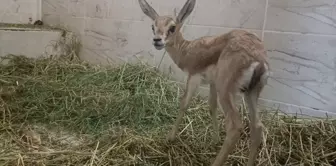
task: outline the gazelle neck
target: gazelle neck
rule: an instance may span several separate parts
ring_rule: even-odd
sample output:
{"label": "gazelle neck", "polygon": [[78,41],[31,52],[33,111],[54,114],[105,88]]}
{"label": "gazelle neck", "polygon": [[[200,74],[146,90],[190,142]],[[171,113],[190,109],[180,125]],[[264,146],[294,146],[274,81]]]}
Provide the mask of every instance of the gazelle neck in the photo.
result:
{"label": "gazelle neck", "polygon": [[166,44],[166,50],[174,62],[180,69],[184,70],[184,65],[186,60],[185,56],[188,50],[189,44],[190,46],[190,41],[189,41],[185,39],[180,31],[178,31],[172,36],[171,40],[167,43]]}
{"label": "gazelle neck", "polygon": [[174,48],[181,51],[187,47],[189,45],[190,41],[186,40],[183,36],[181,32],[175,32],[177,33],[173,34],[172,38],[166,45],[167,47]]}

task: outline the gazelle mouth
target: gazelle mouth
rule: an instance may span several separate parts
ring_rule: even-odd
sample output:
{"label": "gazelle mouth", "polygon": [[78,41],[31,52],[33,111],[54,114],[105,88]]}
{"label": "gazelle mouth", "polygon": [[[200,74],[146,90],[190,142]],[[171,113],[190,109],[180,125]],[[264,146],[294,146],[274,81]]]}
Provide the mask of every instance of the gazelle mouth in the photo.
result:
{"label": "gazelle mouth", "polygon": [[163,45],[159,44],[154,44],[154,47],[158,50],[160,50],[164,48],[164,45],[162,44]]}

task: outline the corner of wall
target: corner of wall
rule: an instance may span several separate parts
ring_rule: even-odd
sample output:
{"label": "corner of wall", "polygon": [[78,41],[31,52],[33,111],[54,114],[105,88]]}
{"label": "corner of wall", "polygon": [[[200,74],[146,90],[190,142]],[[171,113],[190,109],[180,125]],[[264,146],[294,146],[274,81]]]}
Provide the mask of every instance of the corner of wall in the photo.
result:
{"label": "corner of wall", "polygon": [[262,38],[261,36],[263,42],[264,39],[264,33],[266,25],[267,17],[268,3],[269,0],[266,0],[264,14],[264,18],[262,30]]}

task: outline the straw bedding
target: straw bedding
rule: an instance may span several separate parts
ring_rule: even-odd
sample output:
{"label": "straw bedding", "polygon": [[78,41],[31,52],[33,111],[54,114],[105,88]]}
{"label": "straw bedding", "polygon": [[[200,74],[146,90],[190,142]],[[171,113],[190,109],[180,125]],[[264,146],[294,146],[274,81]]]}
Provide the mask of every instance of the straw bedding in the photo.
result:
{"label": "straw bedding", "polygon": [[[0,82],[1,86],[0,111],[0,165],[74,165],[78,166],[87,165],[101,166],[106,165],[184,165],[210,165],[219,150],[225,135],[224,125],[220,125],[222,142],[214,143],[211,139],[213,132],[211,125],[207,101],[199,97],[195,97],[180,127],[180,131],[177,141],[172,143],[166,143],[165,137],[172,125],[177,114],[179,100],[184,91],[175,83],[170,81],[154,69],[145,65],[135,65],[127,64],[114,68],[91,66],[78,60],[71,61],[64,58],[56,59],[41,58],[37,59],[30,59],[23,56],[10,56],[3,58],[9,63],[0,65]],[[336,165],[336,124],[334,120],[311,119],[304,120],[274,112],[261,111],[261,115],[265,128],[262,145],[258,157],[257,165]],[[243,165],[247,162],[249,139],[249,129],[245,106],[239,106],[246,127],[234,151],[229,158],[228,165]],[[224,116],[218,117],[223,122]]]}

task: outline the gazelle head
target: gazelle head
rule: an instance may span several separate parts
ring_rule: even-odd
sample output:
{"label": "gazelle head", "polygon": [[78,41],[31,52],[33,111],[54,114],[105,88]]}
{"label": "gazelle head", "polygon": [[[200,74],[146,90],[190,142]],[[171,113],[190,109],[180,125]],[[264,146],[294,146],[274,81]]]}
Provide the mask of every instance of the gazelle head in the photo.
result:
{"label": "gazelle head", "polygon": [[153,44],[156,49],[159,50],[163,49],[166,45],[168,43],[172,40],[174,35],[179,32],[183,24],[183,23],[193,10],[195,5],[195,0],[187,0],[183,7],[177,16],[178,17],[164,16],[159,16],[155,10],[145,1],[147,0],[138,0],[141,8],[144,13],[145,14],[150,18],[153,20],[152,28],[154,35],[153,40]]}

